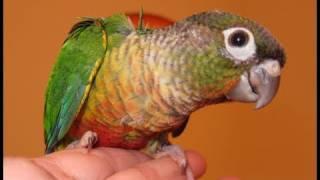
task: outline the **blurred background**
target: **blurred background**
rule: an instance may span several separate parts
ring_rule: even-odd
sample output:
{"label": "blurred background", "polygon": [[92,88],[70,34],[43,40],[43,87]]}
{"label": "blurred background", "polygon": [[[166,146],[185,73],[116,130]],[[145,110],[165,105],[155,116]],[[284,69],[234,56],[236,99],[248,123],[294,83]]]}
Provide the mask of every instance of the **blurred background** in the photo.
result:
{"label": "blurred background", "polygon": [[315,19],[316,11],[316,0],[279,1],[275,0],[260,1],[254,0],[203,0],[199,1],[185,0],[166,0],[156,1],[140,0],[136,1],[130,0],[93,0],[89,1],[79,0],[57,0],[53,1],[31,0],[27,1],[19,0],[4,0],[4,155],[32,157],[43,155],[44,150],[43,135],[43,114],[45,90],[48,78],[60,48],[71,26],[77,21],[77,17],[88,16],[100,17],[107,16],[119,12],[138,12],[142,5],[146,13],[151,13],[175,21],[198,12],[216,9],[231,12],[254,20],[267,27],[286,49],[287,57],[287,63],[282,74],[281,84],[278,94],[272,103],[264,109],[258,111],[254,111],[254,104],[242,104],[238,103],[210,106],[204,108],[192,114],[188,127],[182,135],[173,141],[188,149],[193,149],[200,153],[207,159],[208,167],[206,175],[201,180],[214,180],[224,176],[236,176],[243,180],[308,180],[315,179],[316,147],[316,27]]}

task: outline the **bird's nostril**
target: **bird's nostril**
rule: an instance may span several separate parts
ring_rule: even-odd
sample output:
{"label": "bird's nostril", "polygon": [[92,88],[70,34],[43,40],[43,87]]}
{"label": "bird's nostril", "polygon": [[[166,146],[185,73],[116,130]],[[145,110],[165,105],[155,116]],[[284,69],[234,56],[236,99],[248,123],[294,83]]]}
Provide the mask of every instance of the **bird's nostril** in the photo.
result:
{"label": "bird's nostril", "polygon": [[280,72],[281,70],[279,62],[276,60],[265,60],[260,66],[266,71],[267,71],[268,74],[273,77],[276,77],[280,75]]}

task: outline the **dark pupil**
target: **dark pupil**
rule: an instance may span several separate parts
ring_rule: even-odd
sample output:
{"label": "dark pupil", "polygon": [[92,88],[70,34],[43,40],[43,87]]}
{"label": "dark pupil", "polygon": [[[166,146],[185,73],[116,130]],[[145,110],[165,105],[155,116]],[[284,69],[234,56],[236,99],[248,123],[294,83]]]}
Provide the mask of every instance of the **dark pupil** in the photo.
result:
{"label": "dark pupil", "polygon": [[247,44],[248,40],[248,36],[246,32],[239,30],[241,31],[237,31],[232,34],[229,39],[230,45],[233,46],[241,47]]}

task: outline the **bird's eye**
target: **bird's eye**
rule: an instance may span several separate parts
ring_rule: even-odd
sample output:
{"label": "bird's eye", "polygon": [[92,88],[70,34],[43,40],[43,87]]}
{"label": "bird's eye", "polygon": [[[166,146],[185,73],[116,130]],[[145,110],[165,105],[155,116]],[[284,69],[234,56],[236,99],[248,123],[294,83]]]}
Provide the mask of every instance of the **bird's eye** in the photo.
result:
{"label": "bird's eye", "polygon": [[230,45],[236,47],[241,47],[245,46],[248,42],[249,38],[249,36],[245,31],[241,30],[238,30],[234,32],[230,35],[228,40]]}
{"label": "bird's eye", "polygon": [[225,48],[227,51],[234,59],[243,61],[247,60],[251,58],[255,55],[256,51],[256,46],[253,34],[252,35],[251,31],[243,27],[233,27],[223,31],[223,34],[225,39],[224,44],[225,42]]}

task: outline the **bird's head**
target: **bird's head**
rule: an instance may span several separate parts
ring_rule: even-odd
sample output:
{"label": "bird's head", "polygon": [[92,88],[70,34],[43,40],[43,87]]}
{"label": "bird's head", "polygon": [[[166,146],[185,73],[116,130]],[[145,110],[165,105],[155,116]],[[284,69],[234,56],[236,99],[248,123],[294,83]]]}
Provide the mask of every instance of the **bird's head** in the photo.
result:
{"label": "bird's head", "polygon": [[[271,34],[270,32],[256,22],[240,16],[224,12],[216,11],[211,11],[197,14],[189,17],[186,21],[199,26],[203,26],[210,29],[211,47],[214,47],[211,56],[213,60],[204,65],[207,70],[212,72],[211,76],[218,76],[221,80],[225,77],[232,77],[228,79],[238,80],[229,89],[223,92],[226,98],[232,101],[249,102],[256,102],[256,108],[261,108],[270,103],[276,94],[280,83],[280,75],[286,59],[284,50],[275,38]],[[211,65],[212,61],[217,61]],[[219,71],[215,70],[219,67]],[[232,76],[227,76],[231,74]]]}

